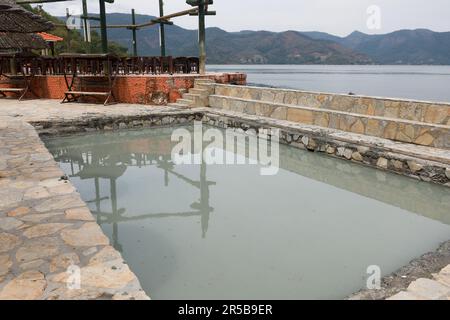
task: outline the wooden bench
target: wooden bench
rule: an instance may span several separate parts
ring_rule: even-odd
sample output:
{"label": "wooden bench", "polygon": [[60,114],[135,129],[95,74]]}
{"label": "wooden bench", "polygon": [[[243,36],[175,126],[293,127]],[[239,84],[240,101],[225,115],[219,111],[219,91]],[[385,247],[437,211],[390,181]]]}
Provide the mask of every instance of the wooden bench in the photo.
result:
{"label": "wooden bench", "polygon": [[[64,92],[65,96],[61,103],[76,102],[82,97],[88,96],[97,97],[105,96],[106,98],[103,104],[108,105],[111,99],[115,100],[113,90],[118,72],[118,57],[111,54],[62,54],[60,55],[64,60],[64,77],[68,90]],[[83,86],[84,79],[106,79],[105,83],[107,91],[91,91]],[[79,90],[73,90],[74,84],[76,79],[79,79],[80,83]],[[71,69],[71,81],[69,82],[67,73],[67,69]]]}
{"label": "wooden bench", "polygon": [[0,94],[2,97],[6,97],[8,96],[4,93],[13,93],[18,95],[19,97],[20,98],[17,100],[21,101],[25,96],[28,92],[32,92],[30,89],[29,82],[25,79],[26,86],[24,88],[10,87],[0,87]]}

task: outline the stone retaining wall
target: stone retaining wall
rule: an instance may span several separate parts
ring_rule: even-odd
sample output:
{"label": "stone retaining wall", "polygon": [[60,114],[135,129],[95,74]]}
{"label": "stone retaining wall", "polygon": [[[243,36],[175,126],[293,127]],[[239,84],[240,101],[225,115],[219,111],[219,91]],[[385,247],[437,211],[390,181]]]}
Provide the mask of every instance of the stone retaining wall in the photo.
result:
{"label": "stone retaining wall", "polygon": [[252,115],[262,116],[280,120],[286,120],[300,123],[308,125],[315,125],[326,128],[330,128],[350,132],[389,139],[397,141],[441,148],[450,148],[450,126],[437,125],[400,119],[393,119],[373,116],[369,118],[365,116],[357,114],[350,114],[345,112],[305,107],[300,107],[277,104],[252,100],[247,100],[225,96],[213,95],[209,97],[209,107],[234,111]]}
{"label": "stone retaining wall", "polygon": [[309,92],[294,90],[264,88],[245,86],[234,86],[218,85],[215,90],[215,94],[246,99],[257,100],[270,103],[278,103],[292,105],[300,105],[306,107],[320,109],[327,109],[365,115],[408,120],[437,124],[450,125],[450,104],[420,101],[371,97]]}
{"label": "stone retaining wall", "polygon": [[393,150],[391,146],[385,145],[379,140],[364,139],[364,136],[320,130],[319,128],[304,126],[297,127],[279,120],[270,121],[260,117],[245,117],[240,113],[210,112],[204,115],[203,121],[207,124],[224,128],[237,128],[246,131],[250,129],[254,130],[276,128],[280,128],[280,142],[300,149],[323,153],[327,155],[403,175],[424,181],[436,183],[450,187],[450,158],[442,159],[445,163],[418,157],[410,154]]}

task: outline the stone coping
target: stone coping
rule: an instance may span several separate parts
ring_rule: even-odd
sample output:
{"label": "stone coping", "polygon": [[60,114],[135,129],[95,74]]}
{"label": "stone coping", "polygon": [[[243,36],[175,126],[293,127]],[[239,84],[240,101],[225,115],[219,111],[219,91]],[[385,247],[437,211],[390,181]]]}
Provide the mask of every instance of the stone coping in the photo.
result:
{"label": "stone coping", "polygon": [[[152,108],[135,105],[119,105],[107,107],[92,105],[72,105],[63,109],[57,101],[28,102],[23,103],[9,102],[0,107],[0,183],[1,189],[0,220],[0,299],[149,299],[142,290],[137,279],[116,250],[109,245],[109,241],[95,222],[93,216],[70,182],[62,179],[63,173],[44,146],[35,129],[28,123],[33,123],[41,134],[60,134],[98,130],[116,130],[166,125],[185,124],[195,120],[202,120],[206,123],[224,128],[232,127],[245,130],[252,128],[271,127],[281,127],[281,141],[296,148],[319,152],[335,157],[424,180],[449,186],[448,165],[442,163],[449,157],[430,147],[419,150],[416,146],[386,141],[365,139],[370,137],[261,117],[202,108],[183,110],[175,108]],[[80,267],[82,282],[81,290],[68,290],[66,283],[69,275],[65,272],[72,263]]]}
{"label": "stone coping", "polygon": [[[407,102],[427,104],[434,105],[436,104],[443,105],[450,107],[450,102],[431,101],[425,100],[418,100],[401,98],[391,97],[372,96],[366,95],[357,95],[359,94],[352,95],[339,93],[335,93],[316,91],[310,91],[294,89],[290,89],[274,87],[269,87],[250,85],[248,85],[244,88],[263,90],[269,91],[274,90],[282,92],[295,92],[299,93],[317,95],[330,96],[334,96],[359,99],[357,98],[365,98],[370,99],[387,101],[394,102]],[[217,83],[213,86],[228,87],[234,87],[233,85],[225,84],[217,84]]]}
{"label": "stone coping", "polygon": [[371,147],[393,153],[400,154],[406,157],[414,158],[418,158],[429,163],[434,165],[445,164],[450,166],[450,151],[442,149],[416,145],[398,142],[387,139],[346,132],[335,129],[325,128],[317,126],[297,123],[284,120],[273,119],[254,115],[250,115],[232,111],[217,109],[204,109],[208,114],[227,117],[237,120],[242,119],[248,122],[258,123],[267,127],[274,127],[284,129],[288,131],[296,130],[303,133],[308,134],[325,137],[343,142],[367,147]]}

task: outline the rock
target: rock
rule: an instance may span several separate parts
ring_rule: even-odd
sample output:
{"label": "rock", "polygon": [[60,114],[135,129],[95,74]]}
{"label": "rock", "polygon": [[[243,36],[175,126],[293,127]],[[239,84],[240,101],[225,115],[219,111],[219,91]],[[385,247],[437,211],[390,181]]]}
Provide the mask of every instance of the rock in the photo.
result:
{"label": "rock", "polygon": [[81,262],[77,254],[73,252],[70,253],[67,253],[57,256],[53,258],[50,264],[50,272],[52,273],[58,270],[59,269],[66,269],[70,266],[73,265],[77,265]]}
{"label": "rock", "polygon": [[351,126],[350,131],[354,133],[360,134],[364,134],[365,130],[365,127],[363,123],[359,118],[355,123]]}
{"label": "rock", "polygon": [[63,185],[49,188],[48,189],[51,195],[58,195],[69,194],[75,192],[75,188],[69,183],[64,183]]}
{"label": "rock", "polygon": [[150,300],[150,298],[146,295],[144,291],[140,290],[141,291],[135,291],[130,293],[126,292],[123,292],[115,294],[112,298],[112,300]]}
{"label": "rock", "polygon": [[342,148],[338,148],[338,152],[337,154],[342,157],[344,157],[349,160],[352,158],[353,151],[350,149],[346,149],[348,148],[340,147]]}
{"label": "rock", "polygon": [[31,181],[21,180],[22,181],[17,181],[13,183],[11,183],[11,187],[15,188],[16,189],[26,189],[30,188],[35,185],[35,183]]}
{"label": "rock", "polygon": [[19,227],[24,223],[21,221],[11,217],[6,217],[8,218],[0,218],[0,229],[2,229],[6,231],[13,230]]}
{"label": "rock", "polygon": [[89,222],[84,224],[81,228],[77,229],[66,229],[61,232],[61,236],[64,241],[69,245],[79,247],[84,247],[102,245],[109,245],[109,240],[103,233],[99,226],[94,222]]}
{"label": "rock", "polygon": [[415,173],[421,171],[423,168],[423,166],[413,161],[409,161],[407,162],[408,166],[413,173]]}
{"label": "rock", "polygon": [[415,141],[415,143],[421,145],[428,146],[432,145],[434,141],[434,137],[430,134],[428,133],[426,133],[418,137]]}
{"label": "rock", "polygon": [[42,258],[47,258],[51,257],[55,255],[59,252],[59,247],[60,241],[56,238],[52,238],[47,237],[43,238],[39,238],[27,241],[17,250],[16,257],[17,262],[27,262],[35,260]]}
{"label": "rock", "polygon": [[7,216],[8,215],[10,217],[22,216],[28,214],[30,211],[31,210],[27,207],[20,207],[8,212]]}
{"label": "rock", "polygon": [[93,300],[101,298],[106,294],[104,291],[93,289],[85,289],[73,290],[69,288],[65,285],[51,291],[45,298],[48,300]]}
{"label": "rock", "polygon": [[371,150],[369,149],[371,148],[364,146],[358,146],[357,149],[358,152],[363,155]]}
{"label": "rock", "polygon": [[303,136],[301,140],[304,145],[307,146],[309,145],[309,137],[307,136]]}
{"label": "rock", "polygon": [[1,200],[0,205],[0,209],[3,208],[8,208],[18,204],[22,201],[23,197],[23,193],[22,192],[12,191],[5,188],[4,190],[0,190],[0,198]]}
{"label": "rock", "polygon": [[[125,265],[121,259],[103,263],[91,265],[81,268],[81,283],[82,289],[91,288],[114,289],[119,289],[125,287],[132,281],[136,279],[134,275],[126,264]],[[68,279],[69,275],[65,272],[56,275],[51,279],[52,281],[65,283]]]}
{"label": "rock", "polygon": [[358,152],[354,152],[352,155],[352,159],[356,161],[360,161],[359,162],[363,161],[363,159],[362,155]]}
{"label": "rock", "polygon": [[97,252],[99,250],[95,247],[91,247],[93,248],[90,248],[82,252],[83,255],[85,256],[89,256]]}
{"label": "rock", "polygon": [[61,212],[55,212],[57,213],[38,214],[34,214],[25,216],[20,218],[21,220],[26,222],[37,223],[47,219],[49,219],[59,215],[63,215],[63,213]]}
{"label": "rock", "polygon": [[12,265],[12,260],[11,260],[9,255],[0,255],[0,276],[2,276],[6,275],[9,271]]}
{"label": "rock", "polygon": [[91,265],[99,263],[101,263],[109,261],[122,259],[122,258],[118,251],[113,248],[114,247],[108,246],[106,247],[105,247],[93,257],[89,260],[89,264]]}
{"label": "rock", "polygon": [[29,189],[25,192],[24,197],[25,200],[34,199],[39,199],[46,198],[50,196],[49,192],[43,187],[35,187],[30,189]]}
{"label": "rock", "polygon": [[21,243],[21,241],[17,236],[7,233],[0,233],[0,253],[6,252],[11,250]]}
{"label": "rock", "polygon": [[411,283],[407,291],[413,294],[418,295],[425,298],[425,299],[436,300],[444,298],[450,293],[450,288],[436,281],[428,279],[422,278]]}
{"label": "rock", "polygon": [[391,297],[386,299],[387,300],[399,300],[397,301],[406,300],[425,300],[424,298],[409,292],[401,292]]}
{"label": "rock", "polygon": [[58,179],[54,178],[56,179],[50,179],[44,180],[39,182],[39,186],[45,187],[47,188],[51,188],[65,185],[68,182]]}
{"label": "rock", "polygon": [[400,170],[404,169],[403,168],[403,162],[396,160],[391,160],[391,162],[395,169]]}
{"label": "rock", "polygon": [[36,260],[24,263],[19,266],[21,270],[35,270],[39,268],[39,267],[45,263],[45,261],[41,259],[37,259],[39,260]]}
{"label": "rock", "polygon": [[317,144],[315,140],[313,139],[309,139],[309,144],[307,146],[308,149],[311,150],[315,150],[317,146]]}
{"label": "rock", "polygon": [[450,178],[450,168],[446,168],[445,173],[446,176],[449,180]]}
{"label": "rock", "polygon": [[386,169],[388,168],[388,160],[382,157],[381,156],[378,160],[376,165],[381,168]]}
{"label": "rock", "polygon": [[81,208],[79,208],[66,210],[66,219],[71,220],[91,221],[95,221],[95,220],[89,209],[85,207]]}
{"label": "rock", "polygon": [[330,154],[334,154],[336,152],[336,148],[329,146],[328,146],[326,150],[327,153]]}
{"label": "rock", "polygon": [[77,196],[69,195],[71,196],[53,197],[51,198],[46,200],[35,207],[36,211],[41,212],[45,212],[71,208],[80,207],[84,206],[84,204],[78,196]]}
{"label": "rock", "polygon": [[34,300],[41,299],[47,284],[45,278],[43,274],[37,271],[28,271],[23,273],[6,284],[2,291],[0,293],[0,300]]}
{"label": "rock", "polygon": [[56,223],[50,223],[46,224],[42,224],[31,227],[24,231],[22,234],[28,238],[33,238],[46,236],[51,235],[61,230],[66,227],[70,226],[72,224]]}

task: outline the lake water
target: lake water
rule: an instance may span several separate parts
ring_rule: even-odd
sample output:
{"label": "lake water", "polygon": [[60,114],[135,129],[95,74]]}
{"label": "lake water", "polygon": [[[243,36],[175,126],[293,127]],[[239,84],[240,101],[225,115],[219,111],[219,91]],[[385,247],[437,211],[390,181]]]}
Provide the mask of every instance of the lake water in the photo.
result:
{"label": "lake water", "polygon": [[248,83],[270,86],[312,91],[348,94],[350,92],[361,95],[436,101],[443,102],[450,102],[450,66],[360,66],[346,65],[342,66],[324,65],[221,65],[208,65],[208,71],[225,72],[236,71],[248,73]]}
{"label": "lake water", "polygon": [[383,275],[389,274],[420,255],[435,250],[441,243],[450,239],[450,194],[446,188],[369,168],[318,154],[280,146],[280,170],[276,176],[261,176],[259,165],[176,165],[170,160],[173,144],[170,140],[172,128],[79,135],[46,140],[47,147],[86,201],[115,248],[120,250],[144,288],[153,299],[341,299],[364,287],[368,276],[367,268],[373,265],[380,266]]}

